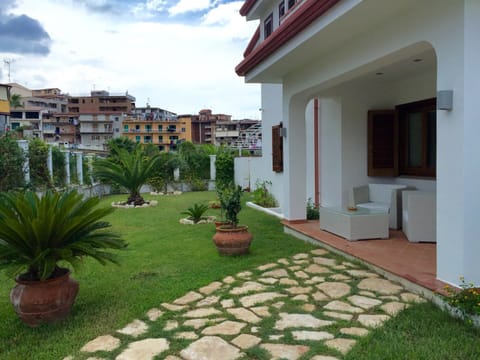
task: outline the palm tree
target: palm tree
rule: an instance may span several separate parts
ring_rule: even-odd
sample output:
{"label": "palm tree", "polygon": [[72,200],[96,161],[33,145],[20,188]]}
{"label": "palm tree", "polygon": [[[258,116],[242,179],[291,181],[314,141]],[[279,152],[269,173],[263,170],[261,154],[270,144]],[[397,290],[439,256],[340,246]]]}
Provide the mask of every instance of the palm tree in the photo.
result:
{"label": "palm tree", "polygon": [[129,191],[128,204],[132,204],[136,206],[144,204],[146,202],[140,194],[140,189],[153,175],[159,159],[158,154],[148,157],[140,146],[136,146],[132,151],[119,147],[111,143],[111,152],[116,155],[110,158],[97,160],[94,164],[93,174],[95,178],[105,182],[115,183],[123,187]]}
{"label": "palm tree", "polygon": [[15,108],[21,107],[23,106],[22,101],[22,99],[20,95],[18,94],[12,94],[10,98],[10,105],[11,107],[17,109]]}

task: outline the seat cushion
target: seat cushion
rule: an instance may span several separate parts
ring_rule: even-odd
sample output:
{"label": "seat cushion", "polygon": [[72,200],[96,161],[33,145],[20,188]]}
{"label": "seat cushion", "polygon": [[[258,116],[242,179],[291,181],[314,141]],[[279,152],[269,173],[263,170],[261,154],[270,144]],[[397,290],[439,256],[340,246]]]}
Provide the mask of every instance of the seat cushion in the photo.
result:
{"label": "seat cushion", "polygon": [[389,204],[377,202],[369,202],[365,203],[361,203],[356,205],[358,207],[365,208],[370,210],[374,210],[383,211],[387,213],[389,213],[390,207],[389,209]]}

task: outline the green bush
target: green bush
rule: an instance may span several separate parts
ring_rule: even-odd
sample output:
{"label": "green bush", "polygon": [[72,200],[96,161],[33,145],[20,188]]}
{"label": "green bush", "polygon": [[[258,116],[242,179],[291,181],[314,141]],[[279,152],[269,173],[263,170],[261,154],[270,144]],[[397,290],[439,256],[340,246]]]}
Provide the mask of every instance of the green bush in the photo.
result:
{"label": "green bush", "polygon": [[24,186],[24,176],[23,171],[24,155],[22,150],[11,136],[6,135],[1,137],[0,138],[0,192],[7,191],[16,188]]}
{"label": "green bush", "polygon": [[232,153],[228,150],[224,150],[219,152],[216,158],[215,164],[216,174],[216,178],[215,183],[217,188],[221,189],[229,184],[234,182],[234,157]]}
{"label": "green bush", "polygon": [[310,220],[318,220],[319,218],[319,207],[313,203],[311,198],[309,198],[307,202],[306,210],[307,214],[307,219]]}
{"label": "green bush", "polygon": [[51,182],[47,164],[48,154],[48,145],[40,139],[36,138],[31,140],[30,139],[28,152],[30,172],[31,185],[35,188],[47,188],[52,186]]}
{"label": "green bush", "polygon": [[263,181],[257,180],[255,185],[256,187],[252,193],[253,197],[253,202],[258,205],[264,207],[269,208],[279,206],[274,196],[269,192],[268,187],[272,185],[272,181]]}
{"label": "green bush", "polygon": [[205,219],[204,216],[205,212],[210,208],[207,204],[200,203],[196,203],[185,211],[182,212],[182,214],[188,215],[189,219],[193,221],[194,223],[198,223],[200,220]]}

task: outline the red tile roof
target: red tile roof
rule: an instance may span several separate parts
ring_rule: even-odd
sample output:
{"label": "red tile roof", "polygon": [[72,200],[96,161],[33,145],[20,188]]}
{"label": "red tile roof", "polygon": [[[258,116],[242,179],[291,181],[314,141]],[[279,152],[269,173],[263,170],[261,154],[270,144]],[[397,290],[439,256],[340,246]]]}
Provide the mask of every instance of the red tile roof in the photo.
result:
{"label": "red tile roof", "polygon": [[[253,41],[253,37],[244,55],[245,59],[234,69],[239,76],[244,76],[286,43],[293,38],[326,12],[341,0],[307,0],[301,7],[284,21],[270,36],[254,49],[248,52]],[[255,3],[256,0],[246,0],[241,10],[241,15],[243,10],[248,12]],[[257,33],[256,31],[254,39]]]}

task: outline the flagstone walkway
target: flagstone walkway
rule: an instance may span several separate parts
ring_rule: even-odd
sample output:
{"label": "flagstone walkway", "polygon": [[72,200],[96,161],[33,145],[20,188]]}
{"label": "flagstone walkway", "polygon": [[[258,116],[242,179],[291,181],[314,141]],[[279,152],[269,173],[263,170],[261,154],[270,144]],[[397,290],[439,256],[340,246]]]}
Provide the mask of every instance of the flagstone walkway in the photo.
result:
{"label": "flagstone walkway", "polygon": [[228,360],[256,358],[299,360],[330,360],[341,359],[355,344],[360,337],[367,335],[372,328],[378,327],[414,302],[424,302],[421,297],[361,266],[344,260],[322,249],[317,249],[307,253],[302,253],[224,278],[183,296],[170,303],[163,303],[121,329],[92,340],[83,346],[79,353],[63,360],[84,359],[146,360],[153,359],[178,360]]}

